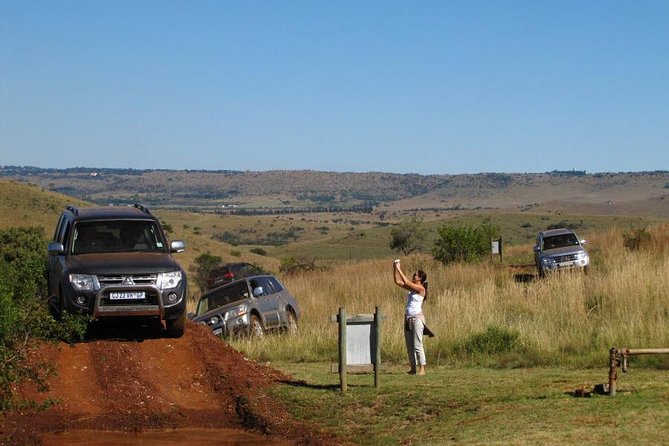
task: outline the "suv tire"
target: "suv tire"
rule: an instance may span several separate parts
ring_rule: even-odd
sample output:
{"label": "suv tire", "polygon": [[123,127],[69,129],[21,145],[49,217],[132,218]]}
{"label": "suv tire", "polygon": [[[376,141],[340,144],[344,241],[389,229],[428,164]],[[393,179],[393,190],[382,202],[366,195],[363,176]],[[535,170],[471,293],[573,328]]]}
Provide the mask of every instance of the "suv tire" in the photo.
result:
{"label": "suv tire", "polygon": [[296,335],[298,331],[298,328],[297,319],[295,315],[292,311],[288,310],[287,313],[287,324],[286,329],[287,333],[292,335]]}
{"label": "suv tire", "polygon": [[265,334],[265,329],[260,319],[255,315],[251,316],[249,331],[250,336],[256,338],[263,338]]}
{"label": "suv tire", "polygon": [[185,329],[186,319],[186,315],[184,312],[179,318],[175,319],[169,319],[165,320],[166,326],[167,335],[172,338],[179,338],[183,336]]}

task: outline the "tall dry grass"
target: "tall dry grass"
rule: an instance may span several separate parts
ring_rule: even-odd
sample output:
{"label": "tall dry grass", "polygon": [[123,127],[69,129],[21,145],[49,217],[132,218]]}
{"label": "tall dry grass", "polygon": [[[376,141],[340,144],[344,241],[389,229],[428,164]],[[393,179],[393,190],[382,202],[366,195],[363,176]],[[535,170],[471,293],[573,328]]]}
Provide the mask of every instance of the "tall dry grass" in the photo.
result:
{"label": "tall dry grass", "polygon": [[[459,364],[480,363],[513,366],[552,364],[603,365],[610,347],[669,347],[669,224],[649,229],[652,241],[637,251],[630,251],[623,246],[623,230],[613,229],[593,236],[588,243],[592,264],[589,274],[570,273],[554,275],[543,279],[530,275],[531,269],[524,271],[497,263],[443,265],[427,256],[414,256],[402,259],[403,270],[410,273],[419,267],[428,273],[430,295],[424,307],[428,325],[437,336],[425,341],[428,364]],[[270,336],[260,342],[249,340],[233,341],[236,348],[261,361],[283,360],[292,361],[337,361],[337,327],[330,319],[342,306],[348,314],[372,313],[377,306],[386,317],[382,327],[382,361],[399,362],[406,361],[402,324],[406,292],[394,284],[392,278],[392,258],[344,264],[321,272],[313,272],[284,278],[284,283],[299,300],[303,312],[298,336]],[[514,335],[515,341],[499,351],[472,350],[469,340],[500,332]],[[531,252],[530,245],[521,248]],[[492,326],[498,331],[488,331]]]}

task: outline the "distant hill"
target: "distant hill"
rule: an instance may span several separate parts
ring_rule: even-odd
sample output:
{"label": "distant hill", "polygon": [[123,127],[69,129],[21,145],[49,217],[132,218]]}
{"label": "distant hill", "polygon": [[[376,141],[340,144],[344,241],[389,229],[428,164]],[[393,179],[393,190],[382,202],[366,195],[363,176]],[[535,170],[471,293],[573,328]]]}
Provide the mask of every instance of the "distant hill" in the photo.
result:
{"label": "distant hill", "polygon": [[0,229],[16,226],[40,226],[44,228],[47,236],[53,235],[47,231],[52,231],[63,208],[69,204],[82,205],[81,200],[54,193],[34,184],[23,184],[12,180],[0,179]]}
{"label": "distant hill", "polygon": [[0,166],[0,177],[31,183],[52,191],[99,204],[140,202],[155,208],[187,209],[235,213],[269,210],[278,212],[292,209],[335,210],[343,208],[368,211],[373,209],[390,211],[493,209],[530,212],[568,212],[576,214],[669,216],[669,171],[588,174],[584,171],[558,171],[543,173],[491,173],[452,175],[427,175],[372,172],[366,173],[344,173],[313,171],[226,171],[105,169],[87,168],[49,169],[32,167]]}

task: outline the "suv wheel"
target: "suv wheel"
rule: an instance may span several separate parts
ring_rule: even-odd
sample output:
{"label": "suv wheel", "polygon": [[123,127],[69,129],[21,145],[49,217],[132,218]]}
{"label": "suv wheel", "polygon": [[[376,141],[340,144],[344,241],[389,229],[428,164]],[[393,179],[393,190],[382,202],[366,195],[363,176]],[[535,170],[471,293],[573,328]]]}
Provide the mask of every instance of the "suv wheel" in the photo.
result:
{"label": "suv wheel", "polygon": [[265,330],[260,319],[256,315],[252,315],[250,322],[250,333],[251,337],[260,338],[264,337],[265,333]]}
{"label": "suv wheel", "polygon": [[183,336],[185,329],[186,318],[186,314],[184,313],[176,319],[168,319],[164,322],[166,322],[166,327],[167,335],[172,338],[179,338]]}
{"label": "suv wheel", "polygon": [[287,311],[287,325],[286,329],[289,334],[297,334],[298,329],[297,320],[294,313],[291,310]]}
{"label": "suv wheel", "polygon": [[49,310],[54,319],[61,321],[63,316],[64,310],[63,294],[59,287],[58,294],[50,298],[48,304]]}

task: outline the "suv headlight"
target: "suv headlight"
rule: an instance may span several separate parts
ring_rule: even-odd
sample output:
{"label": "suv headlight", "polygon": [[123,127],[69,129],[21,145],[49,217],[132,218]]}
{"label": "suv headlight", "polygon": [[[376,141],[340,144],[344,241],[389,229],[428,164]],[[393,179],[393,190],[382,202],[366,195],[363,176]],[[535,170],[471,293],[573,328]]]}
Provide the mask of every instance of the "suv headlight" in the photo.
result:
{"label": "suv headlight", "polygon": [[156,280],[156,285],[159,289],[163,290],[176,288],[180,284],[182,277],[181,271],[172,271],[174,272],[159,273]]}
{"label": "suv headlight", "polygon": [[220,316],[216,315],[215,315],[206,320],[207,325],[211,326],[215,326],[219,324],[220,324],[221,320]]}
{"label": "suv headlight", "polygon": [[551,265],[555,263],[555,261],[553,258],[549,257],[542,257],[542,259],[541,260],[544,265]]}
{"label": "suv headlight", "polygon": [[94,291],[100,288],[96,284],[97,282],[96,277],[92,275],[78,274],[69,274],[69,280],[73,287],[78,291]]}
{"label": "suv headlight", "polygon": [[241,305],[239,306],[234,308],[226,312],[225,316],[225,320],[226,320],[243,316],[248,312],[248,307],[245,305]]}
{"label": "suv headlight", "polygon": [[588,253],[584,251],[585,252],[581,252],[577,253],[576,258],[576,260],[581,262],[583,265],[587,265],[589,262],[589,257]]}

